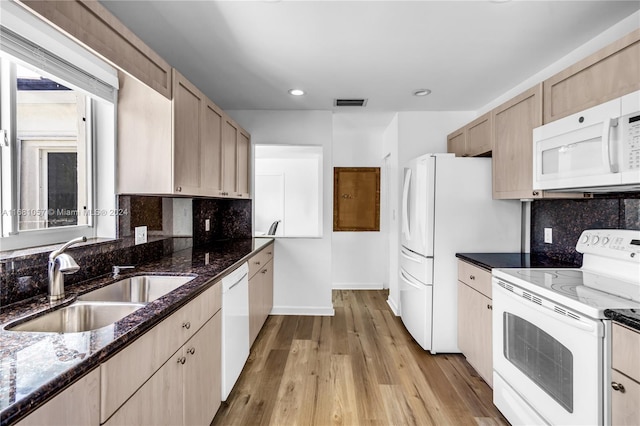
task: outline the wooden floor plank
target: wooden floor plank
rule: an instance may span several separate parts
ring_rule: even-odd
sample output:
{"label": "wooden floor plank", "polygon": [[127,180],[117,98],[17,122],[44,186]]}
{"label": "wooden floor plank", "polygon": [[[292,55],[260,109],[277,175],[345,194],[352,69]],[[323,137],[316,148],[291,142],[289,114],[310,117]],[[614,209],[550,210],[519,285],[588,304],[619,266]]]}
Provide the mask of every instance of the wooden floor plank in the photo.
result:
{"label": "wooden floor plank", "polygon": [[335,313],[334,317],[270,316],[253,345],[249,359],[233,391],[216,416],[212,425],[341,425],[345,426],[360,425],[496,425],[505,426],[509,424],[492,403],[492,391],[460,354],[439,354],[435,356],[421,349],[405,329],[400,318],[394,315],[386,302],[388,291],[361,291],[339,290],[332,294]]}

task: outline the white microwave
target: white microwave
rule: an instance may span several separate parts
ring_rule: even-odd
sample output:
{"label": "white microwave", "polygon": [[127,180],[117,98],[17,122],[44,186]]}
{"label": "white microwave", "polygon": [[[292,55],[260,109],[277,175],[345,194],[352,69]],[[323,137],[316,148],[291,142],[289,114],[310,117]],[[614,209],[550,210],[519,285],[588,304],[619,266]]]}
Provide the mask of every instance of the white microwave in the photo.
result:
{"label": "white microwave", "polygon": [[640,191],[640,90],[534,129],[533,134],[533,188],[552,191],[577,191],[602,192]]}

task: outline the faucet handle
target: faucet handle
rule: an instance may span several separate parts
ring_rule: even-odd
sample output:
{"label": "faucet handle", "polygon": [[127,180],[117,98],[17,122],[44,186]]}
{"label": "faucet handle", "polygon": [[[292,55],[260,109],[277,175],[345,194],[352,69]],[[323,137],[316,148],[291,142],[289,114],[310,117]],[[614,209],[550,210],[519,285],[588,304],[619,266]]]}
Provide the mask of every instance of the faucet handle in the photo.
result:
{"label": "faucet handle", "polygon": [[112,268],[113,278],[117,278],[122,270],[125,269],[132,269],[136,267],[131,265],[123,266],[117,265],[113,265]]}
{"label": "faucet handle", "polygon": [[69,254],[64,253],[57,256],[55,260],[59,266],[59,271],[64,274],[72,274],[78,271],[80,268],[73,258]]}

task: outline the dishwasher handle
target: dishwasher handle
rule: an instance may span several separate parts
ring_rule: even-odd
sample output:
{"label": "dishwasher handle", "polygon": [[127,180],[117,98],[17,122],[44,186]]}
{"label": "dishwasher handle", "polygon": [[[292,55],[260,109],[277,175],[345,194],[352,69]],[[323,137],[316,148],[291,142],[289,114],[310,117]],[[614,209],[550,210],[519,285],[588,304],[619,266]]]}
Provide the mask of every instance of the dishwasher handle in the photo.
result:
{"label": "dishwasher handle", "polygon": [[239,284],[241,284],[243,281],[248,275],[248,273],[244,273],[246,274],[243,274],[241,278],[240,278],[230,286],[228,287],[227,291],[230,290]]}

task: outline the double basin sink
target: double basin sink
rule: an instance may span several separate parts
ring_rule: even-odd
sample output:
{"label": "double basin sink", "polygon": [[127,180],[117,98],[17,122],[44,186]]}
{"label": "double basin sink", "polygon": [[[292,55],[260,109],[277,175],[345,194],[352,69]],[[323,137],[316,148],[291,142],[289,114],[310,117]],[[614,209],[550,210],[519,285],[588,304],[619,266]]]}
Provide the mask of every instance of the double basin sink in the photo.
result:
{"label": "double basin sink", "polygon": [[143,275],[124,279],[79,296],[72,304],[57,309],[43,315],[35,314],[15,321],[5,326],[5,330],[12,331],[65,333],[82,332],[94,330],[111,325],[153,301],[176,289],[194,278],[190,276]]}

